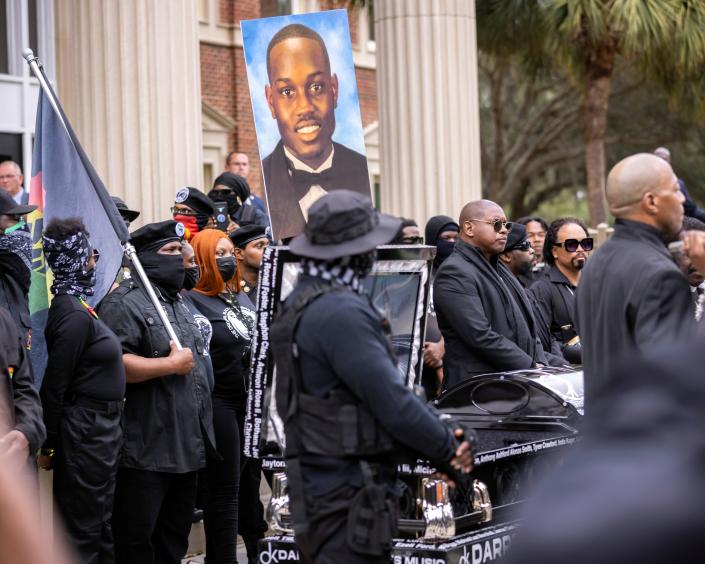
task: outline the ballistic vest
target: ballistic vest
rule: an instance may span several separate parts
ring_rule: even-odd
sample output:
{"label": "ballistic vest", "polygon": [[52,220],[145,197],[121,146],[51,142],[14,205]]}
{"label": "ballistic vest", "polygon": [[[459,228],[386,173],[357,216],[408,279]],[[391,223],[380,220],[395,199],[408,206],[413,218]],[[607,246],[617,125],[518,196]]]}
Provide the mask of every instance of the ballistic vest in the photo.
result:
{"label": "ballistic vest", "polygon": [[[277,409],[285,425],[287,473],[290,498],[298,508],[305,508],[302,477],[300,471],[300,461],[310,455],[317,455],[356,459],[366,466],[365,459],[392,452],[394,445],[391,436],[380,426],[372,415],[342,383],[325,398],[317,397],[303,392],[299,354],[294,338],[299,323],[306,307],[325,294],[335,292],[352,291],[346,287],[321,281],[315,281],[296,294],[292,302],[288,303],[270,327],[270,345],[276,365],[276,397]],[[308,526],[304,513],[303,518],[294,521],[294,529],[299,533],[305,532]]]}

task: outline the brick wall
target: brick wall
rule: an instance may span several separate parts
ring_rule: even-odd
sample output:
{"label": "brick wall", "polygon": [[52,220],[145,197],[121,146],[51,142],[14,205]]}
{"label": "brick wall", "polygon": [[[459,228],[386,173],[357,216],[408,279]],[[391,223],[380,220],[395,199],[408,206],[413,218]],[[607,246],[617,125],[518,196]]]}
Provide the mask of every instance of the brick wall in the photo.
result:
{"label": "brick wall", "polygon": [[372,69],[365,69],[357,67],[356,74],[359,100],[362,117],[363,128],[377,120],[377,102],[376,79],[376,71]]}
{"label": "brick wall", "polygon": [[233,150],[237,150],[248,155],[251,169],[249,180],[252,189],[258,196],[263,196],[263,184],[253,116],[250,96],[246,73],[246,66],[242,48],[238,47],[235,50],[235,65],[234,84],[236,92],[236,114],[237,128]]}
{"label": "brick wall", "polygon": [[[249,19],[255,19],[260,17],[260,0],[234,0],[233,21],[238,26],[240,20]],[[221,0],[222,3],[224,0]]]}

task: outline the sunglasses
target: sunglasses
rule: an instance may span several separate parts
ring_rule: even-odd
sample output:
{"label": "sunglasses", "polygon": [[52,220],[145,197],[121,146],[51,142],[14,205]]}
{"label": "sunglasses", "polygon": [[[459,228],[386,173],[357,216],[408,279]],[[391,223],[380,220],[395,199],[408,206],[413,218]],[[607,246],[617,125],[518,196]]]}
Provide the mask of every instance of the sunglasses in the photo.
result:
{"label": "sunglasses", "polygon": [[573,239],[567,239],[562,243],[555,243],[553,246],[562,247],[568,252],[576,252],[579,246],[585,251],[591,251],[594,246],[594,241],[592,237],[588,237],[581,240]]}
{"label": "sunglasses", "polygon": [[531,248],[531,243],[527,240],[524,241],[515,245],[508,250],[517,250],[526,252],[527,251]]}
{"label": "sunglasses", "polygon": [[507,221],[502,219],[491,220],[473,219],[469,219],[468,222],[479,222],[486,223],[492,225],[495,232],[499,233],[504,228],[510,230],[512,226],[512,222]]}

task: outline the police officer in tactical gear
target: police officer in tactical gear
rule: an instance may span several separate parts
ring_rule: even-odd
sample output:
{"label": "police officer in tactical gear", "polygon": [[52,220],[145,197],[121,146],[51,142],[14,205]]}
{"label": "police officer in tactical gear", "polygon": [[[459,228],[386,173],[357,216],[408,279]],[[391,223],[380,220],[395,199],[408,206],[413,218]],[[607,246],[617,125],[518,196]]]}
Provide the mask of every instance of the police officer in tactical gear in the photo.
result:
{"label": "police officer in tactical gear", "polygon": [[312,205],[304,234],[292,239],[291,250],[302,257],[302,271],[295,288],[272,325],[270,339],[277,367],[276,404],[285,424],[287,473],[296,540],[304,562],[328,563],[389,562],[391,541],[396,525],[397,502],[393,492],[396,463],[394,456],[400,445],[434,461],[448,464],[464,473],[472,469],[472,454],[461,430],[442,423],[431,409],[418,400],[400,378],[385,330],[386,323],[361,292],[363,278],[370,272],[378,245],[388,242],[400,228],[400,220],[377,213],[366,196],[346,190],[335,190]]}

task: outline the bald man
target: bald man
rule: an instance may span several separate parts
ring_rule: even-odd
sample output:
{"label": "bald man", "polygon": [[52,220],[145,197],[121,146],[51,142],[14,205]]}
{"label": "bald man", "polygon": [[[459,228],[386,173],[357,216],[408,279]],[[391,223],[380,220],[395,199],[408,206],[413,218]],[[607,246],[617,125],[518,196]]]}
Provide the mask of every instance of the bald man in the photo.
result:
{"label": "bald man", "polygon": [[434,302],[438,323],[445,341],[443,390],[447,389],[476,374],[531,368],[547,363],[546,358],[537,337],[536,326],[530,303],[519,282],[497,257],[505,248],[510,225],[500,205],[487,200],[479,200],[467,204],[462,210],[459,221],[460,231],[453,251],[440,267],[434,282]]}
{"label": "bald man", "polygon": [[613,369],[621,358],[641,354],[662,342],[684,336],[691,330],[692,310],[688,282],[671,257],[663,242],[676,239],[684,218],[683,198],[675,175],[667,161],[652,154],[635,154],[617,163],[607,177],[606,196],[610,211],[616,219],[614,235],[595,252],[583,271],[576,298],[576,321],[583,346],[586,412],[607,394],[615,376]]}
{"label": "bald man", "polygon": [[[704,222],[705,222],[705,210],[699,208],[689,195],[689,192],[683,179],[678,178],[679,187],[685,198],[684,205],[684,212],[686,216],[692,217]],[[658,147],[653,152],[653,154],[665,160],[671,165],[671,153],[669,149],[665,147]]]}

